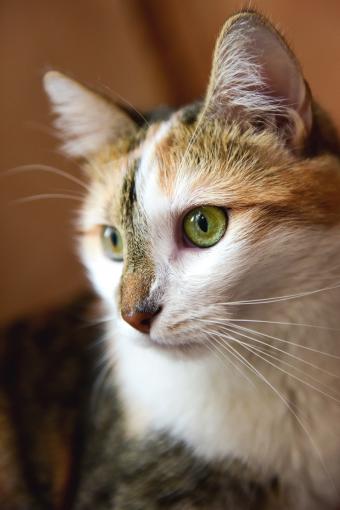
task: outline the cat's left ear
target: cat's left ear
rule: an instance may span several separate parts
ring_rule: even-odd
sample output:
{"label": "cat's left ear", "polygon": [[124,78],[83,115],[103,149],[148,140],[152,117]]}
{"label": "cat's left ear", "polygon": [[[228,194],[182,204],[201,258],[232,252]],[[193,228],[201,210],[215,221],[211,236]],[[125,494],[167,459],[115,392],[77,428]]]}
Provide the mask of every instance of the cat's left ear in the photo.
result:
{"label": "cat's left ear", "polygon": [[55,125],[64,140],[63,151],[69,155],[76,157],[86,158],[94,154],[107,144],[113,142],[120,137],[126,137],[134,134],[137,128],[133,120],[120,108],[101,95],[57,71],[50,71],[44,75],[44,87],[51,101],[56,116]]}
{"label": "cat's left ear", "polygon": [[235,119],[258,128],[275,129],[289,147],[295,150],[302,148],[311,130],[312,124],[312,105],[310,93],[297,60],[283,38],[269,22],[255,12],[244,12],[230,18],[223,28],[216,45],[213,66],[204,109],[205,114],[222,120]]}

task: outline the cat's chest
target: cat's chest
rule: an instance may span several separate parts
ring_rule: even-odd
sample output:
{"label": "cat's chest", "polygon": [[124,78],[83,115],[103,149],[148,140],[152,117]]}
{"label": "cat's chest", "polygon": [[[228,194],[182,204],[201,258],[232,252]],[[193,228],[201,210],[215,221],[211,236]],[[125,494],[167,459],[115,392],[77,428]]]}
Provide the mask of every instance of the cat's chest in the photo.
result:
{"label": "cat's chest", "polygon": [[[128,358],[121,358],[117,370],[119,385],[129,417],[128,421],[132,434],[143,434],[148,430],[165,430],[193,447],[195,451],[209,460],[237,454],[247,459],[253,454],[258,456],[257,451],[261,452],[261,456],[272,456],[284,436],[291,433],[291,420],[286,406],[262,384],[251,379],[248,374],[237,372],[227,361],[221,365],[212,359],[188,361],[168,359],[150,350],[138,352],[133,345]],[[268,440],[280,423],[280,440],[273,449]]]}
{"label": "cat's chest", "polygon": [[[214,358],[188,361],[170,359],[150,349],[142,348],[133,343],[126,342],[118,346],[117,381],[126,412],[128,430],[131,435],[137,437],[165,431],[175,438],[184,441],[199,456],[211,461],[229,457],[241,460],[256,468],[264,477],[278,475],[288,480],[301,479],[307,476],[313,479],[313,484],[319,485],[322,493],[322,485],[329,484],[328,476],[340,476],[340,442],[332,424],[340,418],[339,412],[326,401],[318,398],[312,402],[313,395],[303,391],[299,386],[289,387],[284,376],[271,377],[269,384],[263,380],[249,377],[249,373],[237,370],[226,362],[222,363]],[[325,462],[332,475],[325,472]],[[315,413],[308,413],[308,408],[316,409]],[[303,409],[299,407],[304,400],[306,405]],[[325,415],[329,416],[328,420],[323,419]]]}

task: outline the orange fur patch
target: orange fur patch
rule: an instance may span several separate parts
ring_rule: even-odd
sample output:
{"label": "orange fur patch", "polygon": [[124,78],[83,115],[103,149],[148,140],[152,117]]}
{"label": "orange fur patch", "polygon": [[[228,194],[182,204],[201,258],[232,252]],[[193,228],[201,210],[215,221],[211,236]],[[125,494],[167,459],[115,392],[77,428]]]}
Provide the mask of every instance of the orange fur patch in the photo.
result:
{"label": "orange fur patch", "polygon": [[201,131],[182,125],[176,126],[159,144],[156,150],[159,167],[159,184],[164,194],[171,197],[176,180],[180,181],[181,175],[190,176],[188,195],[202,196],[202,203],[212,204],[230,208],[236,211],[243,208],[261,208],[262,212],[267,209],[269,224],[279,219],[314,224],[332,225],[340,220],[340,165],[338,159],[330,155],[325,155],[310,159],[299,159],[286,150],[275,135],[269,132],[257,133],[253,131],[240,132],[236,125],[225,129],[215,124],[201,126]]}

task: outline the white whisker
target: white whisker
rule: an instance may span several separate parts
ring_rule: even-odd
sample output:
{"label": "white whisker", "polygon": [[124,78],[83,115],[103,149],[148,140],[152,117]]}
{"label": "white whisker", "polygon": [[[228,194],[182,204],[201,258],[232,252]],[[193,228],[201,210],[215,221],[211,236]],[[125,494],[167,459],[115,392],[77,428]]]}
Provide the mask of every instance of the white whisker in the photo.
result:
{"label": "white whisker", "polygon": [[244,322],[253,323],[281,325],[296,326],[306,327],[311,328],[331,331],[340,332],[340,328],[334,328],[327,326],[318,325],[303,323],[297,323],[278,321],[261,320],[249,319],[217,318],[219,320],[227,322]]}
{"label": "white whisker", "polygon": [[[234,368],[236,370],[241,374],[241,376],[245,378],[252,386],[256,388],[256,387],[253,381],[246,375],[244,371],[233,362],[226,353],[222,351],[208,338],[208,343],[209,341],[210,346],[206,344],[206,346],[211,352],[215,352],[214,349],[216,349]],[[232,352],[232,349],[226,349],[228,353],[232,355],[240,362],[244,364],[245,363],[241,360],[242,356],[238,353],[237,354]],[[217,357],[222,363],[222,360],[217,356]],[[213,348],[211,346],[212,344]],[[222,346],[225,347],[227,346]]]}
{"label": "white whisker", "polygon": [[109,91],[110,95],[113,95],[119,98],[120,102],[121,101],[139,116],[145,123],[147,127],[150,127],[150,123],[149,123],[144,115],[138,110],[125,98],[115,90],[105,84],[101,84],[103,88],[107,89]]}
{"label": "white whisker", "polygon": [[317,387],[313,385],[293,374],[285,370],[281,367],[265,358],[253,349],[253,346],[250,346],[248,343],[235,339],[235,341],[240,343],[241,346],[258,357],[275,368],[281,372],[305,385],[321,394],[326,397],[327,397],[340,404],[340,400],[333,396],[329,394],[324,392]]}
{"label": "white whisker", "polygon": [[219,305],[228,306],[230,305],[233,306],[257,304],[273,303],[295,299],[312,295],[323,292],[340,288],[340,283],[333,286],[325,287],[315,290],[302,292],[294,294],[260,299],[247,300],[235,301],[224,302],[218,303]]}
{"label": "white whisker", "polygon": [[227,346],[231,355],[232,353],[247,369],[252,368],[252,366],[250,362],[238,351],[231,345],[229,343],[228,345],[219,340],[220,336],[219,333],[215,332],[211,332],[208,334],[214,337],[214,341],[218,343],[224,350]]}
{"label": "white whisker", "polygon": [[51,166],[39,164],[31,164],[29,165],[24,165],[20,166],[7,170],[0,175],[4,176],[8,176],[26,172],[31,171],[42,171],[48,173],[54,174],[65,178],[79,185],[87,191],[90,192],[90,188],[83,182],[81,180],[70,174],[57,168]]}
{"label": "white whisker", "polygon": [[[334,378],[340,379],[340,376],[332,373],[316,365],[285,350],[273,345],[258,339],[249,336],[244,333],[238,333],[240,335],[253,341],[261,344],[294,359],[295,360],[306,365],[331,377]],[[250,332],[254,334],[262,335],[262,333],[251,329],[242,327],[235,324],[231,324],[230,327],[226,326],[223,322],[222,330],[231,331],[237,333],[238,331],[237,330]],[[220,325],[219,321],[214,321],[214,324]],[[286,342],[283,339],[282,342]]]}
{"label": "white whisker", "polygon": [[247,328],[243,326],[233,325],[236,326],[234,327],[243,331],[247,331],[251,333],[254,333],[267,338],[296,347],[328,357],[334,359],[340,360],[340,356],[316,349],[308,346],[302,345],[298,343],[276,337],[260,331],[251,329],[252,328]]}
{"label": "white whisker", "polygon": [[65,193],[69,194],[71,191],[71,193],[73,196],[77,196],[83,200],[84,200],[86,196],[85,194],[81,192],[76,190],[72,190],[63,188],[57,188],[52,190],[54,191],[52,192],[61,193]]}
{"label": "white whisker", "polygon": [[[266,351],[259,348],[253,345],[248,344],[246,341],[241,344],[245,346],[247,345],[253,349],[257,350],[261,352],[267,356],[278,361],[283,364],[287,365],[297,371],[304,374],[304,376],[309,378],[318,384],[325,387],[329,390],[328,386],[322,383],[317,379],[311,375],[307,374],[302,370],[288,362],[271,354]],[[296,378],[301,382],[303,382],[311,387],[311,388],[340,403],[340,396],[336,397],[333,395],[326,393],[310,384],[287,372],[285,372],[286,374]],[[246,338],[255,342],[258,340],[243,334],[234,330],[230,329],[228,331]],[[272,348],[274,347],[263,342],[259,342]],[[277,365],[272,365],[280,370],[281,370]],[[339,377],[332,374],[327,374],[334,377]],[[301,360],[297,358],[300,361],[306,363],[305,360]],[[318,368],[314,364],[312,368]],[[283,351],[281,351],[285,354],[289,354]]]}
{"label": "white whisker", "polygon": [[[340,356],[322,351],[308,346],[302,345],[298,343],[276,337],[256,330],[233,324],[234,327],[243,331],[247,331],[251,333],[254,333],[279,342],[306,350],[322,355],[328,357],[339,360]],[[204,319],[203,322],[210,322]],[[219,324],[216,321],[211,323]],[[222,325],[225,325],[224,321]],[[201,319],[196,319],[199,320]]]}
{"label": "white whisker", "polygon": [[[292,415],[306,435],[313,449],[316,454],[323,469],[325,474],[334,488],[336,489],[335,483],[333,479],[330,475],[326,466],[322,455],[320,450],[311,433],[302,420],[294,410],[290,403],[260,371],[256,369],[253,365],[249,364],[252,371],[273,391],[284,404],[288,410]],[[228,338],[235,341],[236,343],[240,343],[238,340],[228,335]]]}
{"label": "white whisker", "polygon": [[34,195],[17,199],[12,202],[15,203],[25,203],[37,201],[47,199],[64,199],[73,200],[81,202],[84,201],[78,196],[74,195],[70,195],[58,193],[44,193],[42,194]]}

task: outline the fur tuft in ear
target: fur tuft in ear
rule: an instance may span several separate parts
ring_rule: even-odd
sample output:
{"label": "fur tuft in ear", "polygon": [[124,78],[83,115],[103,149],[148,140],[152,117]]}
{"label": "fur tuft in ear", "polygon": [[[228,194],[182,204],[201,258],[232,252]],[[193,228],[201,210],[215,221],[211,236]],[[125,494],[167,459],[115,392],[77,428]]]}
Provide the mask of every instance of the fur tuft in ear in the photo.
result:
{"label": "fur tuft in ear", "polygon": [[57,117],[55,124],[65,141],[63,148],[68,155],[85,158],[94,154],[102,147],[120,137],[128,136],[136,132],[136,126],[126,113],[107,99],[68,77],[56,71],[50,71],[44,77],[44,87],[50,99]]}
{"label": "fur tuft in ear", "polygon": [[244,12],[230,18],[223,28],[215,49],[214,61],[204,109],[206,114],[222,119],[235,118],[253,125],[277,130],[287,144],[296,149],[302,146],[311,129],[312,119],[311,99],[308,87],[305,82],[298,62],[281,35],[259,14],[252,12]]}

